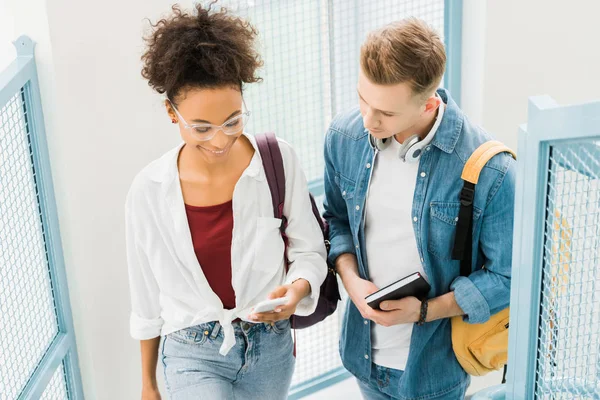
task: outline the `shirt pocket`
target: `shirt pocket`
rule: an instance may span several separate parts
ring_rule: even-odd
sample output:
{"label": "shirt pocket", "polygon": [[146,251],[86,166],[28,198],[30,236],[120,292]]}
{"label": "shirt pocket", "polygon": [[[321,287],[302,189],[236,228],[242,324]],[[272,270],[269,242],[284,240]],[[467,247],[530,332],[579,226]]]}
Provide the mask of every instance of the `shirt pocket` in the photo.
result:
{"label": "shirt pocket", "polygon": [[[459,212],[461,206],[460,202],[430,202],[430,208],[428,242],[428,252],[440,260],[451,260],[454,243]],[[473,217],[473,224],[474,228],[480,217],[482,211],[474,206]]]}
{"label": "shirt pocket", "polygon": [[281,235],[280,228],[282,220],[278,218],[268,217],[259,217],[257,220],[256,235],[254,239],[256,244],[255,249],[255,255],[253,265],[253,269],[272,272],[282,267],[284,258],[285,246]]}

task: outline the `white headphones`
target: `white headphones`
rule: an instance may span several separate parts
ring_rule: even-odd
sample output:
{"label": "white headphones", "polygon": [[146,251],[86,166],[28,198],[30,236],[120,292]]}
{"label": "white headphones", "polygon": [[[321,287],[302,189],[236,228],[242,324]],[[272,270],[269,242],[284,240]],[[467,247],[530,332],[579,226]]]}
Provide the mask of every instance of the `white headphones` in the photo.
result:
{"label": "white headphones", "polygon": [[[442,100],[439,106],[435,122],[432,128],[424,139],[420,140],[419,135],[415,134],[410,137],[403,142],[398,153],[399,158],[406,162],[417,162],[419,159],[423,149],[432,141],[435,134],[441,123],[445,108],[445,105]],[[382,151],[389,146],[394,137],[383,139],[376,139],[369,132],[369,142],[372,148]]]}

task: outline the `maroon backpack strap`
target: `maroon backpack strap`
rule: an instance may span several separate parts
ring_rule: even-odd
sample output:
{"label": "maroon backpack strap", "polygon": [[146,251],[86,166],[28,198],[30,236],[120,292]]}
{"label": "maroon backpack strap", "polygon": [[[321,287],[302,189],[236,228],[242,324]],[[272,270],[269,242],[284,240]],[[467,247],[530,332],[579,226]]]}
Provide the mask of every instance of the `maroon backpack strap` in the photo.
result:
{"label": "maroon backpack strap", "polygon": [[[282,223],[280,229],[285,246],[286,252],[288,240],[285,231],[287,224],[287,218],[283,215],[283,211],[285,196],[285,172],[280,148],[275,134],[271,132],[261,134],[257,134],[255,137],[270,190],[273,206],[274,216],[281,219]],[[294,343],[293,354],[296,358],[296,336],[294,331]],[[289,264],[285,255],[285,260],[284,264],[287,272],[289,268]]]}
{"label": "maroon backpack strap", "polygon": [[275,218],[283,218],[283,207],[285,196],[285,174],[281,152],[275,134],[271,132],[267,133],[259,134],[255,136],[261,157],[266,176],[271,193]]}
{"label": "maroon backpack strap", "polygon": [[[285,196],[285,172],[281,153],[277,138],[274,133],[270,132],[269,133],[259,134],[255,136],[267,180],[271,193],[274,215],[274,217],[282,219],[280,230],[287,250],[287,238],[285,231],[287,224],[287,219],[283,212]],[[288,263],[286,259],[286,272],[288,268]]]}

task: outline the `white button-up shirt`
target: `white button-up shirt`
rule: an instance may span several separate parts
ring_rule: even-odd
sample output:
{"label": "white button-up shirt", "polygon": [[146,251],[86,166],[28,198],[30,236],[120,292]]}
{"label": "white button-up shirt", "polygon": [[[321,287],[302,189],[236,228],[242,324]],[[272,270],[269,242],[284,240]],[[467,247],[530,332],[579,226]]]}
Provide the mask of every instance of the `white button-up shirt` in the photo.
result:
{"label": "white button-up shirt", "polygon": [[255,148],[255,155],[235,186],[233,197],[234,224],[231,247],[232,284],[236,297],[236,309],[227,310],[209,285],[195,254],[181,190],[177,162],[183,143],[146,167],[135,177],[126,199],[126,238],[132,308],[130,322],[131,337],[140,340],[149,339],[202,323],[218,321],[224,329],[224,342],[219,352],[225,356],[235,343],[232,321],[238,318],[246,320],[253,306],[266,298],[268,294],[278,286],[302,278],[309,282],[312,293],[299,303],[295,314],[303,316],[312,314],[316,307],[321,285],[327,273],[326,252],[322,233],[312,211],[306,179],[295,152],[286,142],[279,140],[286,177],[286,191],[284,214],[288,219],[287,235],[289,239],[287,255],[290,262],[289,273],[285,275],[284,258],[284,244],[279,231],[281,220],[274,217],[271,195],[254,137],[247,136]]}

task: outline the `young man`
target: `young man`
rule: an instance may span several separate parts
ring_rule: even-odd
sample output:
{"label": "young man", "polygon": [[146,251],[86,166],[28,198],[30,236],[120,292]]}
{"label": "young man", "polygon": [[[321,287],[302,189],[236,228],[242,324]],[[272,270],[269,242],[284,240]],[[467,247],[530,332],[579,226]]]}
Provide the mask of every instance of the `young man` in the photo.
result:
{"label": "young man", "polygon": [[[325,144],[325,216],[330,225],[331,257],[351,299],[347,304],[340,344],[341,356],[345,367],[357,377],[363,396],[368,399],[463,399],[470,380],[455,358],[451,341],[451,316],[462,316],[469,323],[482,323],[509,305],[515,177],[515,162],[509,155],[501,154],[489,161],[481,173],[474,201],[473,238],[473,271],[469,277],[460,277],[460,261],[451,260],[462,187],[461,172],[470,155],[482,144],[492,138],[486,132],[470,123],[445,89],[437,89],[444,73],[446,58],[443,43],[437,33],[417,19],[407,19],[390,25],[370,34],[361,49],[358,88],[360,107],[336,117],[329,128]],[[413,297],[382,303],[380,312],[368,306],[364,298],[382,287],[415,272],[420,272],[432,286],[426,301],[422,302]]]}

